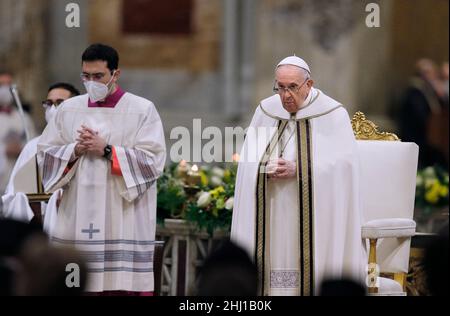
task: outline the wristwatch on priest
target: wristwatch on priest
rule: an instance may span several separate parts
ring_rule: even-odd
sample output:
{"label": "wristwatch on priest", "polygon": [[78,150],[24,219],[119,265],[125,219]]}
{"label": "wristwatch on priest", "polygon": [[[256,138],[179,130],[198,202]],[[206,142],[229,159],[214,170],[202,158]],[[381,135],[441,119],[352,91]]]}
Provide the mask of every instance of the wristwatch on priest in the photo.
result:
{"label": "wristwatch on priest", "polygon": [[112,154],[112,146],[108,144],[107,144],[104,149],[104,152],[103,157],[109,160],[111,160]]}

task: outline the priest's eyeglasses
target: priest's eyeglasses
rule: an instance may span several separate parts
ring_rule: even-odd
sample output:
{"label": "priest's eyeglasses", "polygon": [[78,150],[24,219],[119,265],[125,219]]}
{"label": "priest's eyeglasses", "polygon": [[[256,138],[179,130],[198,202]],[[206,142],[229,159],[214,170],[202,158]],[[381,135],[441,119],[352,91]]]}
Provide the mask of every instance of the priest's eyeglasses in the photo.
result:
{"label": "priest's eyeglasses", "polygon": [[[84,81],[88,81],[92,80],[95,81],[99,81],[107,74],[103,73],[95,73],[91,74],[87,73],[81,73],[80,76],[83,82]],[[113,74],[113,72],[110,73]]]}
{"label": "priest's eyeglasses", "polygon": [[60,99],[52,100],[48,99],[43,101],[42,100],[42,105],[45,109],[46,108],[50,107],[54,105],[57,107],[58,106],[65,101],[64,99]]}
{"label": "priest's eyeglasses", "polygon": [[277,82],[276,81],[273,88],[273,92],[281,95],[282,94],[286,92],[289,92],[290,94],[294,94],[298,93],[303,86],[309,79],[310,78],[306,78],[304,82],[300,85],[294,84],[292,84],[287,87],[279,86]]}

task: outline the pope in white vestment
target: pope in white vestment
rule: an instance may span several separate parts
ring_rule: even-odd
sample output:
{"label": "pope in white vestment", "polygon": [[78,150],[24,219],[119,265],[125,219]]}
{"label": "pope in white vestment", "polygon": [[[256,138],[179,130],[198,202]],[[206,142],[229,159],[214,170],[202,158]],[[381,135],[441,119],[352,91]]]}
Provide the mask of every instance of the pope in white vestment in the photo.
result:
{"label": "pope in white vestment", "polygon": [[[156,180],[163,170],[165,159],[165,143],[162,123],[153,103],[145,99],[119,89],[105,100],[111,99],[112,106],[95,106],[88,95],[77,96],[64,102],[41,136],[38,146],[39,162],[43,172],[43,180],[45,191],[50,192],[63,188],[64,192],[58,212],[55,231],[51,239],[55,244],[74,245],[81,251],[88,264],[88,282],[86,290],[91,292],[114,291],[119,290],[141,292],[153,291],[153,262],[156,222]],[[82,125],[91,129],[112,146],[113,152],[111,161],[88,153],[74,159],[74,151]]]}
{"label": "pope in white vestment", "polygon": [[[292,56],[283,60],[277,67],[277,78],[275,89],[280,93],[263,100],[257,107],[245,139],[238,168],[231,233],[231,239],[246,249],[253,257],[258,269],[260,295],[318,295],[319,286],[324,279],[350,278],[363,283],[364,271],[364,261],[361,234],[358,157],[355,140],[347,111],[341,104],[313,87],[308,65],[300,58]],[[281,67],[286,74],[286,65],[289,73],[282,78]]]}

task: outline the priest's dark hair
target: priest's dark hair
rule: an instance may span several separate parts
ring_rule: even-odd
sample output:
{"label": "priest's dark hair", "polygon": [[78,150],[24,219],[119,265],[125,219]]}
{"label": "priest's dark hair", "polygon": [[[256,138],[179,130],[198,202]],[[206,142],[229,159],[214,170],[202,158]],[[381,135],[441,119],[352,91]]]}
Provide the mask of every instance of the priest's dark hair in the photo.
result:
{"label": "priest's dark hair", "polygon": [[84,52],[82,56],[82,62],[99,61],[106,61],[108,69],[111,71],[118,69],[119,61],[119,56],[117,51],[113,48],[107,45],[97,43],[89,46]]}
{"label": "priest's dark hair", "polygon": [[55,89],[63,89],[68,91],[71,93],[71,97],[77,96],[81,94],[80,93],[78,89],[77,89],[72,85],[68,83],[60,82],[53,84],[49,87],[48,92]]}

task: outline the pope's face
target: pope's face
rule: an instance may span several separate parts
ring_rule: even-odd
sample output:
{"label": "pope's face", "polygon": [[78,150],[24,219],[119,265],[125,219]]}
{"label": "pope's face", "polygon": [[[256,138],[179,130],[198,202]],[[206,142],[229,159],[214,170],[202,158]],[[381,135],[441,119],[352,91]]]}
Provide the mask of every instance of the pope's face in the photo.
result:
{"label": "pope's face", "polygon": [[284,108],[287,112],[292,113],[296,113],[300,108],[308,95],[313,84],[313,80],[305,78],[303,73],[298,67],[289,65],[285,65],[280,67],[276,71],[276,81],[275,85],[279,88],[279,94]]}

